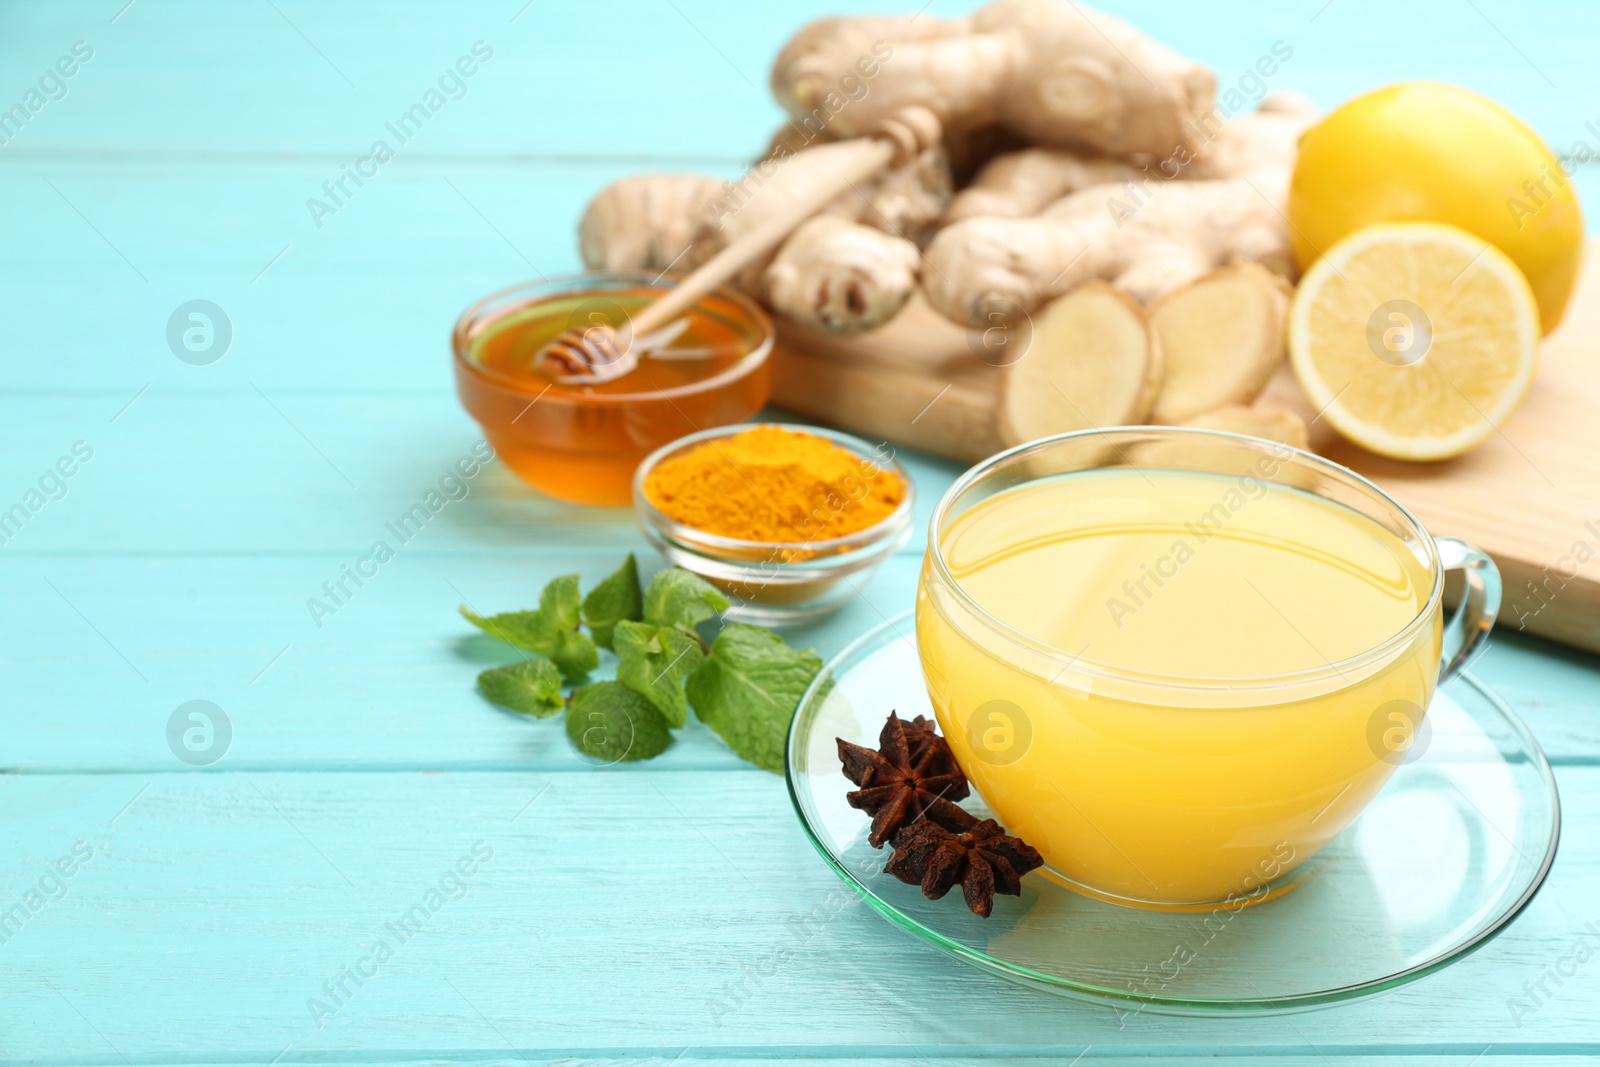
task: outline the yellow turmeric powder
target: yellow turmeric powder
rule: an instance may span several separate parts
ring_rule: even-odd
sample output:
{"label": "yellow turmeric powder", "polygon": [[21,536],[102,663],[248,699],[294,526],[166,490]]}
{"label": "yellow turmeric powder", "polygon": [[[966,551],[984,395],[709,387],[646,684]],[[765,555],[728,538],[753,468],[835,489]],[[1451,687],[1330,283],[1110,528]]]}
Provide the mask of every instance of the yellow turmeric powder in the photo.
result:
{"label": "yellow turmeric powder", "polygon": [[645,478],[644,495],[661,512],[683,525],[724,537],[766,543],[804,543],[845,536],[873,526],[895,512],[907,489],[897,474],[857,456],[824,437],[766,424],[721,440],[708,441],[656,465]]}

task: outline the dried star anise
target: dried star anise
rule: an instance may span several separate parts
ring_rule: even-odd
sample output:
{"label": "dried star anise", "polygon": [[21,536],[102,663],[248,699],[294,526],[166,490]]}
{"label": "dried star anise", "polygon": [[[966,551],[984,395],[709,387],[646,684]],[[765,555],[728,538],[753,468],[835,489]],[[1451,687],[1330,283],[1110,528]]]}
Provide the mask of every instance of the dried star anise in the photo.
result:
{"label": "dried star anise", "polygon": [[991,914],[995,892],[1020,896],[1020,877],[1043,864],[1041,854],[1018,838],[1006,835],[1001,825],[988,818],[958,832],[926,820],[902,828],[893,837],[894,850],[884,870],[905,883],[919,885],[925,897],[938,900],[959,880],[968,908],[985,919]]}
{"label": "dried star anise", "polygon": [[945,740],[934,731],[931,723],[919,716],[908,724],[892,712],[881,733],[877,751],[836,739],[844,774],[860,788],[847,794],[848,804],[873,816],[868,841],[875,848],[881,847],[898,829],[926,818],[954,828],[965,828],[974,819],[952,802],[968,796],[968,784]]}
{"label": "dried star anise", "polygon": [[[922,758],[930,745],[938,748],[943,755],[949,759],[951,766],[955,766],[953,754],[944,738],[937,733],[934,723],[923,716],[919,715],[910,721],[898,720],[905,735],[913,762]],[[883,735],[880,731],[880,747],[884,742]],[[885,729],[889,728],[886,721]],[[898,718],[891,712],[892,717]]]}

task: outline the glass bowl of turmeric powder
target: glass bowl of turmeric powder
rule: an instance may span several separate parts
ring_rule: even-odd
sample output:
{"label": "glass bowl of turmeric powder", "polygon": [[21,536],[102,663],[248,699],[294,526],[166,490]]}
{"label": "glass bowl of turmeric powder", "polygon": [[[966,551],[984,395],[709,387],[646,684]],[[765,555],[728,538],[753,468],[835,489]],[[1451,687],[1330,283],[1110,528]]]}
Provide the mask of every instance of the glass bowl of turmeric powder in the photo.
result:
{"label": "glass bowl of turmeric powder", "polygon": [[707,579],[733,601],[729,615],[770,626],[804,621],[837,609],[853,596],[875,568],[907,543],[911,530],[915,486],[887,444],[876,446],[847,434],[818,427],[766,423],[727,426],[691,434],[657,450],[643,461],[634,477],[634,505],[646,538],[670,561]]}

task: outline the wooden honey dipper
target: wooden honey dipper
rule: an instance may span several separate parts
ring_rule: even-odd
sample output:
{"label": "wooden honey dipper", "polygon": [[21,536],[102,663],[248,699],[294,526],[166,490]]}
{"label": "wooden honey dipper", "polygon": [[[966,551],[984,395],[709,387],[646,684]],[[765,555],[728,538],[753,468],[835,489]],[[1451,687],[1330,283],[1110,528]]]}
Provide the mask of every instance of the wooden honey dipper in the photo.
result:
{"label": "wooden honey dipper", "polygon": [[643,350],[668,343],[682,330],[663,329],[724,282],[784,240],[799,225],[835,199],[885,168],[903,165],[942,139],[941,123],[931,110],[911,105],[880,121],[869,135],[847,144],[855,150],[826,179],[731,243],[676,285],[632,316],[620,336],[616,328],[604,324],[566,330],[541,348],[534,364],[559,384],[596,384],[618,378],[634,370]]}

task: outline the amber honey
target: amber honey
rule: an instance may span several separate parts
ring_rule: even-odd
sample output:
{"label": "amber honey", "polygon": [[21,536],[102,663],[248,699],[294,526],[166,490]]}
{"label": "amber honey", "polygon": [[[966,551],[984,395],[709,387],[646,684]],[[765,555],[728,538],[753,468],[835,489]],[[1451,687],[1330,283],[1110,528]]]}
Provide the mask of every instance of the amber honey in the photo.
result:
{"label": "amber honey", "polygon": [[537,353],[563,331],[603,324],[622,330],[632,315],[665,290],[640,275],[587,275],[556,279],[499,293],[465,312],[455,331],[456,377],[461,400],[503,462],[525,482],[556,498],[588,504],[619,505],[629,502],[633,473],[642,459],[658,447],[689,433],[744,421],[765,404],[771,385],[766,359],[773,338],[769,320],[749,299],[721,289],[687,312],[687,327],[666,346],[640,360],[636,369],[615,380],[586,386],[556,383],[536,364]]}

